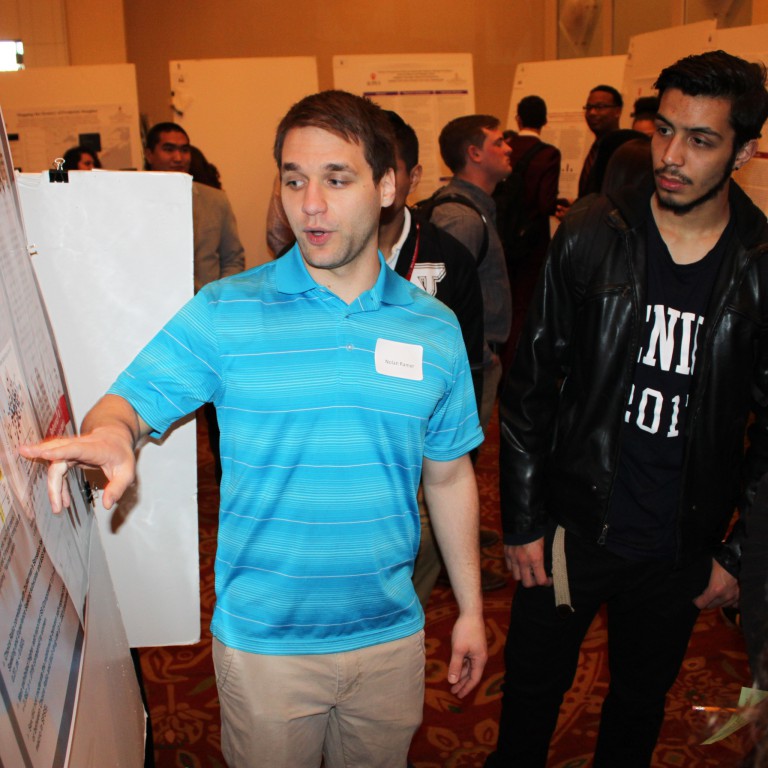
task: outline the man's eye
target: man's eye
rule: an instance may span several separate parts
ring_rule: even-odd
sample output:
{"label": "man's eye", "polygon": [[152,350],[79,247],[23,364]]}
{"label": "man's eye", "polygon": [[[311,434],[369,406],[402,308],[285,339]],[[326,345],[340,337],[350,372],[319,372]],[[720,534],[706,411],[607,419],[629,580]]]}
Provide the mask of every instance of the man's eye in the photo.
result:
{"label": "man's eye", "polygon": [[302,186],[302,181],[298,179],[287,179],[283,181],[283,185],[291,189],[298,189]]}
{"label": "man's eye", "polygon": [[348,182],[346,179],[336,178],[330,178],[328,181],[329,185],[333,187],[340,188],[346,186]]}

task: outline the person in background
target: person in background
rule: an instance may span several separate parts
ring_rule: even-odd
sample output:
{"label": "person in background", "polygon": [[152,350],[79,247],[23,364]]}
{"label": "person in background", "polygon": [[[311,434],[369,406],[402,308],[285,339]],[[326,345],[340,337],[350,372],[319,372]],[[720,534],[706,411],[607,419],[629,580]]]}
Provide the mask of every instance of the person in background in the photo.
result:
{"label": "person in background", "polygon": [[[396,192],[393,204],[382,210],[379,227],[379,247],[388,265],[403,277],[440,300],[455,313],[460,325],[471,369],[476,402],[479,409],[482,395],[483,349],[483,312],[482,293],[475,263],[471,255],[460,242],[409,208],[405,201],[417,189],[423,169],[419,162],[419,143],[415,131],[395,112],[385,111],[395,136]],[[436,545],[427,509],[420,490],[419,505],[421,524],[421,538],[413,575],[416,592],[425,611],[431,593],[443,567],[442,559]],[[481,573],[481,585],[484,592],[504,587],[507,579],[484,569]],[[497,534],[493,543],[499,542]]]}
{"label": "person in background", "polygon": [[[226,194],[221,189],[194,181],[193,186],[194,283],[196,293],[209,282],[241,272],[244,267],[244,250],[240,241],[234,214]],[[181,126],[171,122],[155,124],[147,133],[145,145],[145,158],[147,170],[169,172],[191,173],[192,151],[187,133]]]}
{"label": "person in background", "polygon": [[[461,242],[475,259],[483,296],[485,346],[483,368],[483,393],[480,411],[481,426],[486,430],[494,408],[501,375],[500,352],[509,335],[512,318],[512,299],[503,248],[496,227],[496,205],[491,195],[499,182],[510,174],[510,148],[504,140],[497,118],[487,115],[468,115],[454,119],[443,127],[439,139],[441,157],[453,174],[451,181],[432,196],[439,203],[432,208],[431,221]],[[451,201],[440,204],[441,197]]]}
{"label": "person in background", "polygon": [[97,152],[89,148],[81,146],[76,146],[68,149],[63,155],[65,171],[74,170],[83,170],[87,171],[95,169],[99,169],[102,167]]}
{"label": "person in background", "polygon": [[547,121],[547,109],[545,101],[540,96],[530,95],[521,99],[517,107],[516,121],[519,131],[507,141],[511,149],[512,173],[497,186],[493,196],[497,204],[497,222],[505,252],[514,309],[510,334],[502,353],[503,372],[507,371],[511,362],[530,299],[550,242],[550,217],[556,212],[561,159],[561,153],[557,148],[541,140],[541,132]]}
{"label": "person in background", "polygon": [[[583,108],[586,123],[595,138],[585,158],[579,178],[577,200],[591,193],[600,192],[603,178],[611,154],[625,141],[636,136],[635,132],[618,129],[623,106],[623,98],[617,89],[609,85],[597,85],[589,93],[586,103]],[[558,202],[556,217],[561,221],[574,201],[562,198]]]}
{"label": "person in background", "polygon": [[220,174],[217,167],[213,164],[209,162],[201,150],[197,147],[190,145],[190,161],[189,172],[192,176],[194,181],[218,189],[222,189]]}
{"label": "person in background", "polygon": [[593,762],[594,768],[648,768],[664,716],[666,694],[676,678],[699,610],[733,604],[738,598],[739,533],[723,542],[737,504],[748,521],[758,485],[768,468],[768,229],[764,215],[730,177],[753,158],[768,111],[765,68],[718,50],[684,58],[661,71],[656,86],[661,98],[651,147],[654,187],[644,190],[625,186],[609,198],[592,195],[575,205],[555,234],[501,401],[500,493],[506,559],[519,585],[514,597],[505,651],[506,668],[497,748],[486,767],[544,768],[562,699],[574,680],[582,641],[598,609],[607,608],[610,682],[603,704]]}
{"label": "person in background", "polygon": [[637,98],[634,103],[633,112],[630,114],[633,119],[632,129],[644,134],[651,138],[655,131],[655,120],[659,102],[658,97],[651,96]]}
{"label": "person in background", "polygon": [[[208,283],[241,272],[245,266],[244,250],[239,238],[235,216],[227,196],[221,189],[209,184],[212,175],[201,152],[205,165],[198,167],[198,173],[202,173],[206,181],[202,183],[193,178],[192,200],[194,255],[194,289],[196,293]],[[192,173],[192,160],[193,152],[188,135],[182,127],[174,123],[158,123],[148,131],[145,144],[145,161],[148,170],[166,172]],[[220,434],[216,411],[210,404],[206,404],[203,410],[208,426],[209,443],[214,457],[214,473],[216,484],[220,483],[222,474],[220,451]],[[217,170],[214,178],[219,182]]]}

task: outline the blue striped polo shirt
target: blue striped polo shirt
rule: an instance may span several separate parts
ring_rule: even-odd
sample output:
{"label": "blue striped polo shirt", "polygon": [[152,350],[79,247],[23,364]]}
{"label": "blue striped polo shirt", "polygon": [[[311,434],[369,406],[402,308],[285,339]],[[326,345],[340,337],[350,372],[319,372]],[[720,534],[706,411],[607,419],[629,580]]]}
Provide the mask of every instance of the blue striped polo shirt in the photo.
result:
{"label": "blue striped polo shirt", "polygon": [[402,638],[422,628],[424,616],[410,580],[421,533],[416,496],[424,456],[441,462],[458,458],[482,442],[469,368],[458,322],[449,308],[389,270],[383,262],[375,285],[349,305],[312,279],[296,246],[281,259],[206,286],[158,333],[109,390],[129,401],[157,436],[208,400],[216,405],[221,432],[222,484],[218,546],[215,566],[216,600],[211,631],[223,644],[248,652],[283,655],[341,652]]}

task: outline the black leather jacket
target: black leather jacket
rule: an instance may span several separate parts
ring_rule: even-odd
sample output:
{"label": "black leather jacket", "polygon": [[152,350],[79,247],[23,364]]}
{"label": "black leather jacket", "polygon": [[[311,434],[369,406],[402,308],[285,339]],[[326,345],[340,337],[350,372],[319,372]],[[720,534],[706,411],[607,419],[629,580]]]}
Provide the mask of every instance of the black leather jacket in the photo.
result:
{"label": "black leather jacket", "polygon": [[[645,220],[650,214],[650,192],[623,190],[611,199],[591,195],[575,205],[556,233],[501,400],[501,502],[505,544],[525,544],[542,536],[548,516],[574,534],[601,542],[611,523],[608,513],[624,421],[637,355],[646,287]],[[750,504],[761,476],[768,468],[768,228],[765,216],[732,181],[729,199],[736,226],[717,276],[701,331],[687,417],[678,520],[678,562],[683,562],[706,550],[734,573],[734,552],[719,546],[735,509]],[[750,449],[744,456],[745,428],[751,414]]]}

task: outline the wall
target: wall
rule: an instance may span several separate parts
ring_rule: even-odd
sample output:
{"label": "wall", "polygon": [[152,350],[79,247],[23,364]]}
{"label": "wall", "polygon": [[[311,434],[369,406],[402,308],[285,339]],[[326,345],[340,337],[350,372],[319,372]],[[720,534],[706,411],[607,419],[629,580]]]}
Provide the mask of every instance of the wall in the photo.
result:
{"label": "wall", "polygon": [[[151,123],[169,117],[168,62],[173,59],[301,55],[317,55],[321,88],[332,86],[331,56],[338,53],[469,52],[474,56],[478,111],[506,116],[515,66],[520,62],[558,58],[557,10],[563,0],[509,3],[504,0],[477,0],[471,5],[461,0],[421,0],[420,4],[399,0],[367,6],[336,0],[320,4],[311,0],[277,3],[260,0],[229,0],[225,3],[191,3],[183,0],[46,0],[4,0],[0,20],[0,39],[24,39],[27,66],[43,66],[135,62],[141,109]],[[695,20],[719,7],[729,8],[720,26],[768,23],[768,0],[612,0],[602,0],[602,29],[596,30],[588,50],[596,55],[623,52],[630,34]]]}
{"label": "wall", "polygon": [[66,23],[71,65],[81,65],[127,63],[123,6],[123,0],[64,0],[66,11]]}
{"label": "wall", "polygon": [[515,67],[519,61],[543,59],[545,43],[544,3],[510,3],[505,0],[422,0],[418,3],[396,0],[385,3],[352,3],[347,0],[296,0],[290,3],[276,3],[263,0],[228,0],[225,14],[221,3],[189,3],[184,0],[131,0],[125,3],[125,23],[128,60],[137,65],[140,106],[151,122],[169,118],[168,60],[176,59],[270,56],[313,55],[318,58],[320,88],[332,87],[332,55],[337,54],[424,52],[471,52],[474,57],[477,110],[506,116]]}
{"label": "wall", "polygon": [[28,66],[60,66],[70,64],[66,26],[65,0],[3,0],[0,18],[0,39],[13,40],[23,40],[25,49],[25,61]]}

